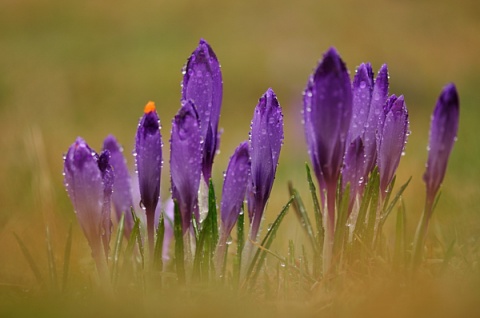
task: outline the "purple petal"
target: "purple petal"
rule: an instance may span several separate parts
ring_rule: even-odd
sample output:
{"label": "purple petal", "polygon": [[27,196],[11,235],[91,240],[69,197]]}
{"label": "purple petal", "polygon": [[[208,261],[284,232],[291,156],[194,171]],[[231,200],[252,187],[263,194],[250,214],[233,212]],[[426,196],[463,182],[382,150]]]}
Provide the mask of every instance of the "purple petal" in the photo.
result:
{"label": "purple petal", "polygon": [[383,115],[381,116],[379,130],[377,136],[377,164],[379,169],[380,179],[380,188],[384,196],[387,187],[391,182],[394,176],[406,144],[408,132],[408,113],[403,96],[397,97],[393,94],[386,102]]}
{"label": "purple petal", "polygon": [[345,65],[335,49],[331,48],[324,56],[311,78],[305,92],[304,105],[304,116],[307,138],[307,142],[313,163],[317,177],[319,181],[322,194],[327,184],[336,184],[342,166],[347,134],[352,115],[352,94],[349,76]]}
{"label": "purple petal", "polygon": [[212,49],[206,41],[201,39],[198,46],[187,61],[184,70],[184,76],[182,86],[182,100],[193,100],[199,117],[201,132],[201,136],[204,141],[204,145],[202,167],[204,178],[207,183],[211,176],[212,165],[217,148],[217,134],[222,98],[223,84],[220,66],[216,56]]}
{"label": "purple petal", "polygon": [[82,138],[78,138],[70,147],[65,157],[64,166],[65,185],[79,222],[92,250],[95,258],[101,252],[102,239],[104,232],[104,190],[105,192],[104,181],[97,160],[97,155],[86,143]]}
{"label": "purple petal", "polygon": [[373,82],[373,73],[370,63],[366,64],[361,64],[358,68],[355,75],[352,86],[352,93],[353,97],[352,102],[352,116],[349,131],[348,145],[358,137],[363,135],[368,118],[372,97],[374,83]]}
{"label": "purple petal", "polygon": [[153,230],[153,226],[155,210],[159,200],[160,190],[160,185],[162,162],[162,143],[160,131],[159,119],[153,102],[149,102],[145,107],[143,116],[140,120],[136,136],[135,151],[136,166],[138,175],[141,201],[146,210],[147,222],[147,229],[149,229],[150,235]]}
{"label": "purple petal", "polygon": [[427,187],[427,195],[428,199],[433,200],[443,180],[445,173],[449,157],[457,136],[459,117],[459,100],[456,88],[454,84],[449,84],[443,90],[438,100],[432,116],[429,140],[428,157],[425,173],[423,177]]}
{"label": "purple petal", "polygon": [[283,117],[281,109],[275,94],[272,89],[268,89],[266,93],[260,98],[259,103],[256,107],[251,125],[250,142],[251,168],[251,184],[249,190],[252,194],[247,196],[251,201],[252,197],[255,203],[249,203],[249,207],[253,207],[253,211],[248,211],[251,217],[252,229],[251,233],[253,239],[257,235],[264,209],[272,188],[284,135],[283,134]]}
{"label": "purple petal", "polygon": [[110,151],[110,163],[115,173],[115,180],[113,187],[112,199],[117,218],[117,220],[120,220],[122,214],[124,214],[125,222],[125,236],[129,238],[132,228],[133,230],[133,219],[131,213],[131,208],[135,206],[133,204],[131,183],[132,183],[129,171],[127,167],[126,160],[123,154],[123,150],[113,135],[110,135],[104,140],[103,149]]}
{"label": "purple petal", "polygon": [[173,199],[179,203],[183,227],[184,234],[190,226],[193,212],[199,221],[198,208],[198,192],[199,188],[202,159],[202,148],[199,119],[195,107],[191,101],[184,101],[182,107],[174,118],[172,123],[171,140],[171,149],[170,166],[171,172],[172,194]]}
{"label": "purple petal", "polygon": [[364,184],[365,168],[365,158],[363,142],[361,137],[357,137],[347,148],[345,158],[345,164],[342,171],[342,180],[343,190],[345,191],[347,184],[350,184],[350,196],[349,213],[353,205],[354,200],[359,190]]}
{"label": "purple petal", "polygon": [[111,199],[115,177],[113,169],[110,163],[110,153],[108,150],[104,150],[98,158],[98,166],[100,170],[102,176],[104,187],[104,196],[102,212],[103,220],[103,228],[104,232],[102,238],[104,245],[105,253],[108,257],[109,248],[109,244],[111,236],[111,232],[112,224],[110,215],[111,209]]}
{"label": "purple petal", "polygon": [[221,217],[223,232],[228,236],[237,220],[243,204],[250,171],[249,147],[248,142],[244,142],[239,145],[230,159],[225,176],[222,194],[221,209]]}
{"label": "purple petal", "polygon": [[371,104],[367,123],[363,139],[366,158],[366,173],[365,178],[372,171],[376,163],[377,157],[377,147],[376,136],[380,118],[383,113],[383,107],[387,99],[389,83],[388,80],[388,69],[385,63],[378,72],[373,89]]}

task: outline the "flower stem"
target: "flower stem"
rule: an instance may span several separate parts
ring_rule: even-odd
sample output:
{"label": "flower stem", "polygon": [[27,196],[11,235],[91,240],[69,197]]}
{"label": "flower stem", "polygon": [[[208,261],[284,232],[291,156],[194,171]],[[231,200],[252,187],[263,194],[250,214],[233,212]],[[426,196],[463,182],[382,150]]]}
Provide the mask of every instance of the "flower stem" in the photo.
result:
{"label": "flower stem", "polygon": [[425,204],[425,208],[422,215],[422,218],[418,225],[416,232],[415,238],[413,244],[414,250],[413,248],[412,261],[412,273],[415,273],[419,266],[422,260],[425,241],[426,235],[427,233],[429,220],[432,212],[433,202],[428,196]]}
{"label": "flower stem", "polygon": [[327,212],[324,219],[325,225],[325,235],[323,251],[323,272],[325,276],[330,270],[332,264],[333,248],[334,242],[335,222],[336,188],[336,183],[330,183],[327,187]]}

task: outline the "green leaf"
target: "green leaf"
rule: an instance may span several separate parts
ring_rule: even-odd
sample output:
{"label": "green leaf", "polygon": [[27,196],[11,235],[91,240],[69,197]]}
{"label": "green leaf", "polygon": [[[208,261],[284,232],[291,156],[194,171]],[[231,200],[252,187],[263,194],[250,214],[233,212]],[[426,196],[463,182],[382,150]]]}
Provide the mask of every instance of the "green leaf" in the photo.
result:
{"label": "green leaf", "polygon": [[162,214],[161,218],[160,218],[156,233],[156,240],[154,250],[154,256],[153,265],[155,270],[162,270],[163,264],[162,254],[163,250],[163,245],[165,229],[165,217],[162,216],[165,214]]}
{"label": "green leaf", "polygon": [[71,252],[72,240],[73,231],[72,224],[70,224],[67,238],[65,246],[64,258],[63,267],[62,288],[62,292],[65,292],[66,290],[67,283],[69,271],[70,259]]}
{"label": "green leaf", "polygon": [[213,270],[213,259],[214,253],[218,240],[217,215],[216,206],[216,200],[215,193],[212,181],[210,179],[209,190],[209,208],[207,216],[203,222],[202,228],[197,242],[194,261],[194,267],[193,272],[194,278],[204,278],[207,280]]}
{"label": "green leaf", "polygon": [[56,268],[55,259],[52,246],[51,241],[50,231],[48,225],[47,225],[45,229],[46,231],[46,240],[47,250],[48,266],[49,270],[50,282],[51,286],[53,286],[53,289],[57,289],[57,273]]}
{"label": "green leaf", "polygon": [[242,259],[242,253],[244,246],[245,242],[244,229],[244,207],[242,204],[242,209],[237,220],[237,251],[236,255],[234,259],[234,265],[233,269],[234,281],[237,287],[240,279],[240,274]]}
{"label": "green leaf", "polygon": [[[316,191],[316,188],[312,179],[310,169],[307,163],[306,165],[307,179],[312,199],[314,209],[314,213],[316,221],[317,231],[317,237],[318,245],[321,249],[323,245],[324,235],[324,230],[323,225],[322,214],[321,210]],[[318,252],[321,254],[321,251]]]}
{"label": "green leaf", "polygon": [[393,260],[393,265],[394,269],[402,269],[405,267],[406,259],[406,214],[405,207],[402,200],[402,205],[398,208],[396,224],[395,235],[395,242]]}
{"label": "green leaf", "polygon": [[334,235],[333,250],[333,260],[339,260],[343,248],[346,230],[348,230],[347,225],[348,212],[349,200],[350,188],[350,184],[348,184],[342,196],[337,214],[337,219],[335,231]]}
{"label": "green leaf", "polygon": [[289,182],[288,187],[290,195],[294,197],[293,206],[294,210],[297,217],[300,223],[311,243],[313,251],[316,255],[318,249],[317,242],[309,217],[303,202],[298,191],[294,188],[291,182]]}
{"label": "green leaf", "polygon": [[184,246],[182,225],[182,221],[179,207],[178,202],[174,199],[174,226],[175,248],[175,260],[177,277],[180,284],[185,284],[185,274],[184,253]]}
{"label": "green leaf", "polygon": [[123,239],[124,231],[125,218],[125,214],[123,212],[120,220],[118,224],[118,227],[115,242],[112,267],[111,278],[112,283],[115,284],[117,280],[118,276],[118,270],[119,256]]}
{"label": "green leaf", "polygon": [[36,264],[27,247],[16,233],[13,233],[20,247],[22,252],[30,267],[38,283],[43,286],[44,282],[41,274]]}
{"label": "green leaf", "polygon": [[294,199],[292,196],[287,203],[283,208],[273,223],[269,228],[266,235],[262,241],[261,248],[258,248],[248,268],[246,273],[246,277],[245,281],[250,282],[250,286],[253,287],[257,278],[266,256],[266,252],[270,247],[276,237],[276,233],[278,229],[288,210]]}

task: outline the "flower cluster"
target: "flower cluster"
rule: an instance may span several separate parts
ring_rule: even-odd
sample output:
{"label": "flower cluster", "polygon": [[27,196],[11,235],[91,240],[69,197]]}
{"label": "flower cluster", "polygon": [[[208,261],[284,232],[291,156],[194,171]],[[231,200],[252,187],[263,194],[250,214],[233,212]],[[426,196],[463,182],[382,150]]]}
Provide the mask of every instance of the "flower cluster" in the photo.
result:
{"label": "flower cluster", "polygon": [[[246,198],[250,226],[249,245],[243,253],[250,261],[252,249],[258,238],[265,208],[271,193],[284,137],[282,109],[273,90],[269,88],[260,99],[254,110],[248,141],[241,142],[232,155],[225,173],[220,209],[220,236],[216,231],[216,206],[213,223],[205,222],[204,207],[206,201],[209,216],[213,185],[211,181],[213,164],[220,142],[219,123],[223,86],[221,69],[216,55],[208,43],[202,39],[188,60],[183,71],[180,108],[172,121],[170,136],[170,195],[161,208],[160,188],[163,162],[160,118],[153,102],[148,102],[137,128],[134,153],[137,179],[131,177],[121,147],[113,135],[105,139],[102,152],[98,154],[80,137],[71,145],[64,159],[65,186],[100,272],[104,274],[108,258],[112,224],[110,208],[113,204],[117,220],[124,216],[126,238],[133,232],[136,220],[131,211],[140,205],[143,209],[150,257],[153,262],[156,255],[155,243],[160,239],[164,246],[163,257],[168,260],[168,246],[175,232],[176,240],[193,241],[192,248],[202,249],[202,227],[215,227],[211,236],[217,245],[217,270],[221,270],[230,234],[242,210]],[[303,118],[308,151],[319,186],[323,226],[323,273],[329,271],[335,252],[337,232],[347,226],[344,222],[354,225],[355,231],[366,222],[367,207],[370,203],[368,219],[370,228],[380,228],[385,206],[392,190],[396,172],[409,134],[409,119],[404,96],[389,95],[388,70],[386,64],[381,67],[375,78],[370,63],[361,64],[357,69],[352,82],[345,64],[335,49],[331,48],[327,51],[309,79],[303,96]],[[455,86],[451,84],[444,88],[432,116],[427,167],[424,176],[427,191],[424,217],[417,232],[414,261],[421,257],[421,249],[434,201],[444,177],[448,159],[458,131],[459,103]],[[195,254],[195,263],[200,258],[201,251]],[[165,237],[155,237],[159,232]],[[184,256],[176,253],[177,259]],[[341,233],[338,238],[347,237]]]}
{"label": "flower cluster", "polygon": [[[104,151],[99,156],[80,138],[69,148],[65,161],[65,185],[76,211],[77,217],[91,246],[94,259],[101,265],[107,259],[111,228],[110,211],[111,198],[118,221],[123,213],[125,220],[125,236],[129,236],[135,224],[130,211],[140,204],[145,213],[147,233],[150,256],[154,256],[155,235],[160,211],[160,189],[163,161],[160,122],[154,102],[148,102],[137,128],[134,153],[138,183],[138,194],[134,193],[136,182],[131,179],[121,147],[113,136],[108,136],[104,142]],[[183,236],[187,235],[201,226],[200,206],[202,183],[208,185],[211,178],[214,159],[220,143],[218,125],[222,100],[222,76],[218,59],[209,44],[203,38],[184,66],[180,109],[173,119],[170,141],[170,165],[171,197],[178,207],[180,220]],[[283,118],[280,106],[273,90],[268,89],[255,108],[251,126],[250,141],[242,142],[232,155],[226,171],[221,204],[221,233],[219,245],[225,245],[240,213],[247,193],[252,239],[257,237],[264,210],[272,188],[283,139]],[[173,235],[172,225],[173,205],[170,198],[164,209],[164,217],[170,221],[164,223],[166,228],[164,242],[168,244]],[[106,252],[102,257],[98,251],[102,245]]]}
{"label": "flower cluster", "polygon": [[[380,204],[388,194],[406,144],[409,133],[408,111],[403,96],[392,95],[388,98],[388,72],[386,64],[381,67],[375,79],[370,63],[359,65],[351,84],[347,68],[335,49],[331,48],[325,54],[309,80],[304,93],[304,124],[308,150],[320,188],[320,196],[324,210],[325,244],[323,250],[324,270],[329,268],[332,254],[336,220],[338,216],[337,195],[343,193],[349,186],[349,196],[348,213],[355,223],[354,204],[362,199],[367,183],[376,166],[379,176]],[[427,184],[427,198],[433,200],[445,171],[447,158],[452,147],[458,124],[458,100],[454,86],[450,85],[443,92],[434,114],[430,143],[430,150],[427,171],[424,178]],[[337,192],[337,185],[340,180],[341,192]]]}

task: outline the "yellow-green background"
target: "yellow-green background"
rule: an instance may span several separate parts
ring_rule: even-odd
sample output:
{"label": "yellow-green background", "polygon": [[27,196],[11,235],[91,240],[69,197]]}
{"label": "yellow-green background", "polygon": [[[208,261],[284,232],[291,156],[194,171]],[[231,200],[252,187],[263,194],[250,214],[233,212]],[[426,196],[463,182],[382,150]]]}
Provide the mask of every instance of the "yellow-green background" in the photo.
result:
{"label": "yellow-green background", "polygon": [[[431,112],[442,87],[449,82],[456,82],[461,102],[459,137],[451,158],[432,232],[446,245],[456,238],[460,248],[467,246],[472,252],[466,256],[472,263],[478,261],[475,248],[480,232],[479,160],[480,146],[478,134],[480,70],[480,3],[474,0],[450,1],[316,1],[312,0],[286,1],[185,1],[120,1],[0,0],[0,285],[30,288],[35,282],[12,234],[16,233],[27,243],[41,268],[46,274],[46,263],[44,225],[49,224],[60,258],[69,222],[74,224],[73,268],[91,267],[87,245],[76,223],[72,208],[62,184],[62,156],[77,136],[83,136],[92,147],[99,149],[104,137],[112,132],[124,146],[129,163],[133,169],[131,151],[138,120],[147,101],[154,100],[161,118],[166,167],[163,171],[162,188],[163,198],[168,194],[168,143],[171,119],[179,108],[181,68],[202,36],[211,44],[221,62],[224,82],[224,95],[220,126],[224,128],[220,153],[217,157],[214,174],[217,191],[221,191],[221,176],[232,150],[248,136],[250,120],[258,98],[271,86],[276,92],[284,112],[286,138],[268,211],[270,219],[287,199],[286,182],[291,179],[307,198],[303,163],[308,161],[301,122],[301,94],[310,73],[323,53],[332,45],[337,48],[352,74],[360,62],[371,62],[376,73],[382,63],[389,64],[391,93],[403,94],[409,109],[412,133],[399,169],[398,179],[401,183],[414,176],[404,199],[411,232],[418,219],[424,199],[423,173]],[[285,251],[283,242],[290,238],[300,242],[303,238],[292,213],[286,221],[278,250]]]}

